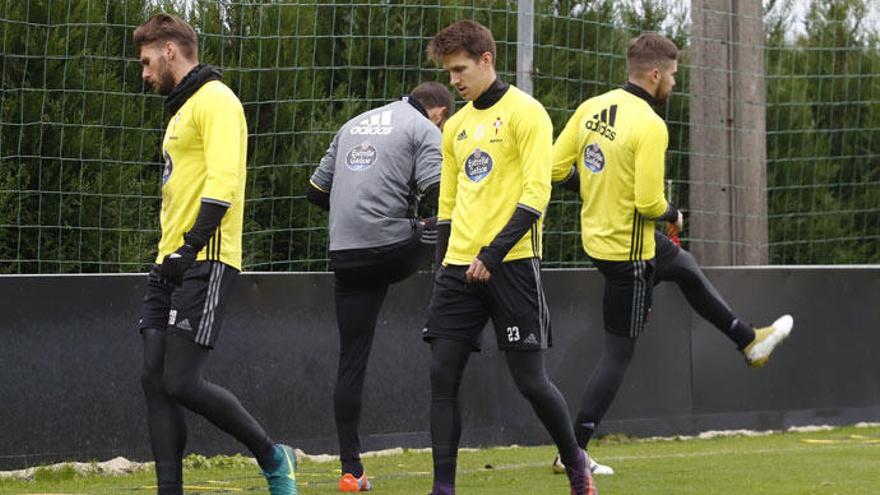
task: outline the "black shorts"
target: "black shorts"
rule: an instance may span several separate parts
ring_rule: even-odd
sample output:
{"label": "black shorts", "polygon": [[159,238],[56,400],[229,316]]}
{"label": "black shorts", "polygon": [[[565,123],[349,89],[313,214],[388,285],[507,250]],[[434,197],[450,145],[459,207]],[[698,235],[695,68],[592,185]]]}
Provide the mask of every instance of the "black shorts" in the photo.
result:
{"label": "black shorts", "polygon": [[348,288],[372,288],[390,285],[402,281],[415,273],[421,266],[428,266],[428,262],[431,258],[435,246],[420,242],[418,236],[414,236],[409,240],[389,246],[390,250],[383,249],[382,254],[370,256],[366,250],[362,250],[360,263],[356,265],[350,262],[346,268],[334,267],[335,280],[337,285],[341,284]]}
{"label": "black shorts", "polygon": [[606,280],[603,299],[603,314],[605,330],[613,334],[624,336],[634,339],[638,337],[644,329],[651,311],[654,270],[654,260],[644,261],[616,261],[592,260]]}
{"label": "black shorts", "polygon": [[149,274],[140,316],[139,329],[150,328],[166,331],[171,334],[179,335],[205,347],[213,348],[216,342],[224,313],[225,301],[233,280],[239,274],[237,270],[221,262],[209,261],[197,261],[186,272],[181,286],[174,286],[161,282],[159,276],[159,265],[154,264]]}
{"label": "black shorts", "polygon": [[541,280],[540,262],[536,257],[502,263],[486,284],[468,283],[465,278],[466,266],[449,265],[439,269],[435,277],[429,310],[428,323],[423,337],[428,341],[438,338],[457,340],[469,343],[475,351],[480,351],[480,335],[490,317],[494,325],[497,343],[499,350],[544,350],[552,344],[549,313]]}

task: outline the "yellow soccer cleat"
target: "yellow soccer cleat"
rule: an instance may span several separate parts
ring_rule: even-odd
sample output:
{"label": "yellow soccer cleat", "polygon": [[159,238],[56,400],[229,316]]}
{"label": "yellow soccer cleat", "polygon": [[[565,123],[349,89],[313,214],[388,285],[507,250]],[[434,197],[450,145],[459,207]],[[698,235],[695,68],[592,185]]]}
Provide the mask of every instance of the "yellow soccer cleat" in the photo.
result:
{"label": "yellow soccer cleat", "polygon": [[793,318],[789,315],[783,315],[774,322],[771,326],[755,329],[755,339],[747,346],[742,351],[750,367],[759,368],[764,366],[775,348],[790,335],[793,325]]}

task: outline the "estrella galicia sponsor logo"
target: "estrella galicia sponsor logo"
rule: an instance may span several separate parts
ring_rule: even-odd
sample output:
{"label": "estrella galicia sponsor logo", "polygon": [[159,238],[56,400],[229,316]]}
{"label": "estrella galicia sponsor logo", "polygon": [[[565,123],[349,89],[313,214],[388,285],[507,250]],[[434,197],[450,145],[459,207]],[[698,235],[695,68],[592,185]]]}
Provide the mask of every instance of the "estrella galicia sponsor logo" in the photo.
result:
{"label": "estrella galicia sponsor logo", "polygon": [[464,166],[467,177],[474,182],[479,182],[489,175],[493,166],[493,159],[489,154],[477,148],[466,158]]}
{"label": "estrella galicia sponsor logo", "polygon": [[602,171],[605,165],[605,158],[601,149],[597,143],[593,143],[584,148],[584,164],[587,169],[594,173],[598,173]]}
{"label": "estrella galicia sponsor logo", "polygon": [[346,156],[346,164],[349,169],[356,172],[363,171],[369,169],[375,162],[378,154],[376,148],[366,141],[352,148]]}
{"label": "estrella galicia sponsor logo", "polygon": [[165,150],[164,156],[165,160],[165,164],[163,169],[162,182],[163,185],[167,183],[173,171],[173,163],[170,154]]}
{"label": "estrella galicia sponsor logo", "polygon": [[370,117],[362,120],[355,126],[350,129],[350,134],[355,135],[388,135],[393,131],[392,120],[392,110],[385,110],[378,114],[371,115]]}

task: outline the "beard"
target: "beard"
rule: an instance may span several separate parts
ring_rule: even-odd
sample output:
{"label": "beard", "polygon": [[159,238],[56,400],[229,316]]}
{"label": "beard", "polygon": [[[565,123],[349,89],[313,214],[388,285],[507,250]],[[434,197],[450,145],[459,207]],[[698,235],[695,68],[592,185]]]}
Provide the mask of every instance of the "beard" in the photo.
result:
{"label": "beard", "polygon": [[167,96],[171,93],[175,86],[174,78],[171,72],[167,67],[167,63],[163,60],[161,60],[159,69],[156,80],[153,84],[154,89],[156,93],[162,96]]}
{"label": "beard", "polygon": [[672,92],[672,87],[664,85],[661,81],[661,83],[658,87],[656,96],[655,97],[655,101],[659,104],[665,104]]}

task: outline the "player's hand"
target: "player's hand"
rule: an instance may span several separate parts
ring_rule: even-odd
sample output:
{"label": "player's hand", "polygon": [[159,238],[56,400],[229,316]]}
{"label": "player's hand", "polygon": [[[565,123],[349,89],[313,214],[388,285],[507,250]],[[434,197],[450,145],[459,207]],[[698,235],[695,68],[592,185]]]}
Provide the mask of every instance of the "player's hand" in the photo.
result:
{"label": "player's hand", "polygon": [[437,244],[437,216],[433,217],[430,217],[419,220],[419,240],[425,244]]}
{"label": "player's hand", "polygon": [[469,266],[465,274],[467,281],[473,283],[487,283],[491,277],[491,274],[484,264],[479,258],[475,258]]}
{"label": "player's hand", "polygon": [[671,238],[673,237],[677,237],[683,229],[684,220],[682,212],[679,209],[677,219],[675,223],[668,223],[667,230],[667,236]]}
{"label": "player's hand", "polygon": [[166,255],[160,267],[161,280],[166,283],[176,286],[182,285],[185,272],[195,261],[198,252],[190,245],[185,244],[174,252]]}

